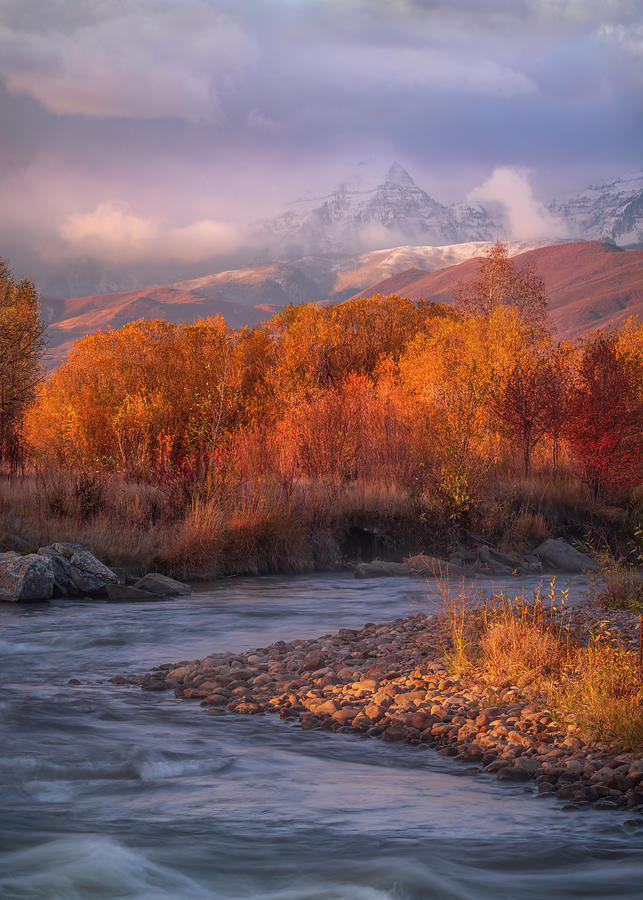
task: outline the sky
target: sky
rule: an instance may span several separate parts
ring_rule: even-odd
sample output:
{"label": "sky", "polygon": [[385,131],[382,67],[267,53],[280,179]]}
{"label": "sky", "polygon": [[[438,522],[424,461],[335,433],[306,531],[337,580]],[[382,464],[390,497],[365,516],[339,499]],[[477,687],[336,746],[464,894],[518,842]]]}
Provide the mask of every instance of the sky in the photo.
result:
{"label": "sky", "polygon": [[643,0],[244,0],[0,0],[0,254],[24,270],[89,255],[113,263],[159,263],[171,256],[189,267],[216,249],[223,261],[240,252],[246,223],[276,213],[302,195],[323,194],[354,172],[382,173],[397,159],[424,189],[440,201],[501,198],[508,193],[547,200],[641,167],[643,156]]}

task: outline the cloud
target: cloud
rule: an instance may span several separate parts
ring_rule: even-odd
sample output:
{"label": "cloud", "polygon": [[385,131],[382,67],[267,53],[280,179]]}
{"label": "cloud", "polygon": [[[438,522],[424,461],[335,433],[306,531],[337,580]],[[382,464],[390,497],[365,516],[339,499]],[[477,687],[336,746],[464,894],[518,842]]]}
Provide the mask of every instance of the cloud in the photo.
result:
{"label": "cloud", "polygon": [[494,170],[489,178],[469,193],[467,200],[479,202],[497,208],[506,220],[511,238],[517,240],[557,239],[567,237],[567,230],[563,223],[552,215],[541,202],[535,198],[525,170],[511,167],[499,167]]}
{"label": "cloud", "polygon": [[[312,62],[307,65],[312,69],[317,65],[324,84],[331,85],[343,93],[371,88],[376,84],[385,89],[420,88],[426,90],[460,92],[473,95],[510,96],[537,93],[538,87],[530,77],[510,66],[485,57],[483,53],[471,51],[459,58],[452,53],[438,46],[408,47],[392,47],[384,54],[379,46],[361,46],[337,47],[321,55],[317,63]],[[301,68],[301,55],[296,55],[294,61]]]}
{"label": "cloud", "polygon": [[224,81],[241,77],[247,65],[258,58],[258,48],[238,20],[217,11],[205,0],[183,0],[179,3],[169,3],[164,0],[116,0],[87,4],[72,0],[56,0],[45,10],[40,0],[9,0],[0,16],[0,72],[10,93],[32,96],[53,113],[101,117],[129,117],[148,118],[175,116],[195,122],[212,122],[222,117],[219,95]]}
{"label": "cloud", "polygon": [[173,226],[164,221],[137,215],[125,203],[101,202],[90,212],[71,214],[62,224],[59,232],[69,256],[86,255],[103,261],[116,262],[134,262],[172,259],[186,261],[196,261],[232,251],[239,245],[240,236],[236,229],[227,224],[208,219],[203,219],[185,226]]}

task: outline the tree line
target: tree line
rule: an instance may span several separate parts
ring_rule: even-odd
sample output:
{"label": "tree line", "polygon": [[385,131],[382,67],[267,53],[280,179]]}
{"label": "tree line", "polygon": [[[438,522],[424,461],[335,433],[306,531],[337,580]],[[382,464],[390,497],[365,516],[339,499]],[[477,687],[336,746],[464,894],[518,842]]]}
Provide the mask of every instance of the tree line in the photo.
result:
{"label": "tree line", "polygon": [[575,342],[556,343],[548,328],[545,287],[533,268],[517,268],[502,243],[489,251],[472,283],[458,287],[454,306],[381,295],[326,307],[315,304],[291,305],[260,327],[231,330],[220,316],[182,324],[142,320],[90,335],[77,342],[63,364],[38,386],[42,329],[36,323],[37,297],[26,282],[16,286],[7,273],[2,315],[15,323],[13,340],[2,330],[6,347],[20,347],[25,365],[2,361],[14,380],[2,374],[2,434],[19,434],[35,460],[62,466],[119,473],[135,479],[178,480],[189,486],[215,488],[222,479],[335,477],[343,479],[376,478],[435,492],[457,512],[491,471],[510,470],[528,475],[535,464],[571,468],[589,481],[596,492],[616,493],[640,479],[643,351],[641,326],[631,322],[617,332],[597,333]]}

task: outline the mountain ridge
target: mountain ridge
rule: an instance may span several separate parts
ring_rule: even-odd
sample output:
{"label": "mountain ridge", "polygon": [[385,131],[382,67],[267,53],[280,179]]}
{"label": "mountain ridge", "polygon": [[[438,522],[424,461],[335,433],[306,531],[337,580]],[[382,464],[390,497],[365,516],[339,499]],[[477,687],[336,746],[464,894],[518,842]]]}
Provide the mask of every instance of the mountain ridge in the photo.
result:
{"label": "mountain ridge", "polygon": [[[572,338],[591,330],[618,326],[631,315],[640,317],[643,313],[643,250],[627,250],[605,242],[589,241],[564,243],[528,250],[513,257],[516,264],[533,263],[538,273],[543,279],[549,299],[548,311],[558,338]],[[398,293],[415,301],[425,298],[440,302],[452,302],[457,285],[474,277],[482,260],[480,256],[415,278],[413,269],[400,272],[357,293],[354,297],[364,297],[376,293]]]}
{"label": "mountain ridge", "polygon": [[[176,322],[222,313],[232,327],[258,324],[289,303],[309,302],[334,303],[356,296],[396,293],[411,297],[450,301],[456,281],[474,277],[489,242],[473,242],[439,247],[400,246],[347,257],[311,257],[232,270],[188,280],[131,291],[69,299],[57,307],[48,331],[51,348],[47,359],[50,366],[59,364],[74,340],[98,328],[117,327],[139,318],[163,318]],[[553,295],[557,327],[562,336],[580,333],[595,324],[617,324],[630,312],[641,314],[643,302],[643,251],[625,250],[600,242],[579,242],[540,246],[523,242],[509,242],[510,254],[519,260],[531,257]]]}

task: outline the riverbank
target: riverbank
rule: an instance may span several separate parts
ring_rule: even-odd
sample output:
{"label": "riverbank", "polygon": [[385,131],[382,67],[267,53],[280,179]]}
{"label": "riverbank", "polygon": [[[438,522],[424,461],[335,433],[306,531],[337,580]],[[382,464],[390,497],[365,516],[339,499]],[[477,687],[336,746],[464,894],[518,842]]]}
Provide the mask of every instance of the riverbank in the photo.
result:
{"label": "riverbank", "polygon": [[[433,749],[466,765],[468,773],[493,772],[500,781],[532,783],[536,792],[553,794],[571,806],[593,806],[600,809],[643,807],[643,755],[640,748],[628,749],[609,736],[597,737],[547,702],[542,683],[489,684],[481,664],[457,673],[447,661],[454,652],[452,623],[447,615],[418,613],[383,624],[367,623],[362,629],[346,629],[311,640],[278,641],[268,647],[238,654],[214,653],[203,659],[164,665],[142,676],[114,676],[114,683],[139,683],[144,690],[172,690],[178,699],[197,700],[212,715],[277,713],[283,718],[297,719],[303,729],[327,729],[342,733],[353,733]],[[634,659],[633,648],[638,643],[637,618],[622,611],[604,611],[585,604],[566,614],[565,634],[573,633],[579,647],[594,648],[598,632],[617,642],[619,651]],[[563,689],[575,687],[572,675]]]}
{"label": "riverbank", "polygon": [[0,550],[27,554],[57,542],[80,543],[107,566],[121,568],[137,578],[152,570],[185,581],[233,575],[284,574],[341,570],[346,563],[379,559],[399,562],[418,553],[445,559],[460,551],[486,545],[512,557],[524,555],[552,536],[603,550],[605,537],[617,556],[625,552],[639,517],[634,499],[613,507],[596,499],[586,485],[568,472],[538,472],[528,479],[498,475],[485,479],[475,497],[467,495],[465,506],[457,511],[430,478],[410,485],[387,479],[364,478],[349,483],[338,477],[282,479],[268,477],[225,482],[209,490],[191,490],[180,482],[165,484],[142,483],[107,474],[89,474],[56,470],[12,478],[0,477]]}

